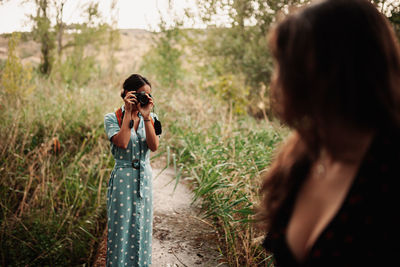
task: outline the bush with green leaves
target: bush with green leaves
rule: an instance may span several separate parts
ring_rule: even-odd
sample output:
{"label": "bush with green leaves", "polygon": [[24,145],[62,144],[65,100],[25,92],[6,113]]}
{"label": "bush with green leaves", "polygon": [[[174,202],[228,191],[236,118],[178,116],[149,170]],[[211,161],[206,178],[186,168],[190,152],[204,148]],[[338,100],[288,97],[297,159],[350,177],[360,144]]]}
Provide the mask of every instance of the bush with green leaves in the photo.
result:
{"label": "bush with green leaves", "polygon": [[140,67],[141,72],[146,76],[155,77],[162,87],[175,87],[178,85],[184,74],[181,61],[183,53],[181,42],[183,34],[178,25],[169,29],[164,21],[161,21],[160,25],[160,32],[154,34],[153,42],[153,46],[145,56],[144,55],[143,61]]}
{"label": "bush with green leaves", "polygon": [[1,80],[0,85],[1,91],[0,95],[1,97],[13,102],[16,101],[20,101],[24,99],[30,95],[35,87],[31,82],[33,73],[32,68],[28,65],[24,66],[21,61],[17,53],[17,49],[20,38],[20,34],[16,33],[11,35],[8,44],[8,56],[6,61],[2,65],[2,70],[0,73]]}

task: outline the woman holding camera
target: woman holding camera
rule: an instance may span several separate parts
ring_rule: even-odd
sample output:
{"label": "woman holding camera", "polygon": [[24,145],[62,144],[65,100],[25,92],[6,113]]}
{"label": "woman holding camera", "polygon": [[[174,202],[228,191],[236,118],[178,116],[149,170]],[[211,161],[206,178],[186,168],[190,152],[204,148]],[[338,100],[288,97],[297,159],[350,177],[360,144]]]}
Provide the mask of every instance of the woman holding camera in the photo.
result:
{"label": "woman holding camera", "polygon": [[268,233],[263,243],[268,252],[272,252],[278,266],[393,266],[398,262],[399,220],[397,213],[399,197],[397,184],[400,176],[400,53],[398,41],[388,20],[369,0],[323,0],[314,3],[287,17],[271,31],[270,44],[276,63],[276,73],[271,85],[275,108],[283,122],[292,127],[294,131],[265,175],[262,190],[264,197],[260,215]]}
{"label": "woman holding camera", "polygon": [[151,266],[152,218],[153,211],[152,204],[152,170],[150,164],[150,151],[156,151],[160,142],[153,123],[157,120],[157,116],[151,112],[154,105],[151,95],[151,84],[146,78],[138,74],[133,74],[125,80],[121,94],[125,104],[117,112],[106,114],[104,118],[105,130],[110,141],[110,148],[115,160],[115,166],[111,173],[108,185],[107,200],[108,230],[107,245],[107,266]]}

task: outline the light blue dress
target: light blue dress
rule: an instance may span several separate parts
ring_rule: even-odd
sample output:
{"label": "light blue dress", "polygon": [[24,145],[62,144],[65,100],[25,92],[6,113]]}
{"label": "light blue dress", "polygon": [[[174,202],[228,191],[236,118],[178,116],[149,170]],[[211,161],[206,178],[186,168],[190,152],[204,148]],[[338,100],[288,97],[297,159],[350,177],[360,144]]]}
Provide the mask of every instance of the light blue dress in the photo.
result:
{"label": "light blue dress", "polygon": [[[110,142],[111,152],[115,160],[114,168],[111,173],[108,185],[107,198],[108,231],[107,246],[107,266],[138,266],[142,267],[151,265],[152,241],[152,220],[153,216],[152,197],[152,170],[150,164],[150,151],[147,146],[146,140],[145,127],[143,117],[139,114],[140,121],[138,126],[137,133],[133,127],[131,131],[131,137],[127,149],[120,148]],[[115,113],[109,113],[104,116],[104,122],[105,130],[109,139],[119,132],[120,128]],[[155,114],[151,113],[151,118],[158,118]],[[137,160],[132,166],[132,160]],[[124,105],[122,109],[124,112]]]}

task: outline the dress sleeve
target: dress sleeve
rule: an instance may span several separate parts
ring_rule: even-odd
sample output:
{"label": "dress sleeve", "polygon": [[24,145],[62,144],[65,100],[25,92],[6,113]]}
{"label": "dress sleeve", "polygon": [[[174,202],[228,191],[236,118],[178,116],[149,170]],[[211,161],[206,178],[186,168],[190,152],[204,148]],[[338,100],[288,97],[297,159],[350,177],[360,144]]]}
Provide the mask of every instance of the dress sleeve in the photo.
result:
{"label": "dress sleeve", "polygon": [[109,113],[104,116],[104,127],[109,140],[111,141],[111,139],[114,135],[118,133],[120,129],[117,119],[114,113]]}

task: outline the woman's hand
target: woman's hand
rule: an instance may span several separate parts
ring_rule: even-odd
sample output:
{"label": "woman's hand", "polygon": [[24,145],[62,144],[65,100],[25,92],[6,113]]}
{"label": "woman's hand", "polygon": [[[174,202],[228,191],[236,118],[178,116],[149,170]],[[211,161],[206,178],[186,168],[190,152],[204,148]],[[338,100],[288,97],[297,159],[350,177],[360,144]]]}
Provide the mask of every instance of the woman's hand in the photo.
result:
{"label": "woman's hand", "polygon": [[137,103],[137,107],[139,111],[145,120],[146,119],[150,119],[150,113],[154,105],[153,99],[147,94],[145,95],[148,97],[149,101],[147,105],[143,106],[139,103],[136,101]]}
{"label": "woman's hand", "polygon": [[147,96],[149,101],[147,105],[143,106],[139,103],[138,102],[137,107],[139,111],[143,117],[144,121],[146,136],[146,142],[149,149],[154,152],[158,149],[159,143],[159,139],[157,135],[156,137],[155,130],[155,129],[150,116],[150,112],[152,109],[154,105],[153,99],[147,94],[145,95]]}
{"label": "woman's hand", "polygon": [[134,110],[133,106],[137,104],[136,96],[134,95],[134,91],[128,91],[125,96],[124,98],[125,106],[125,110],[130,113]]}

